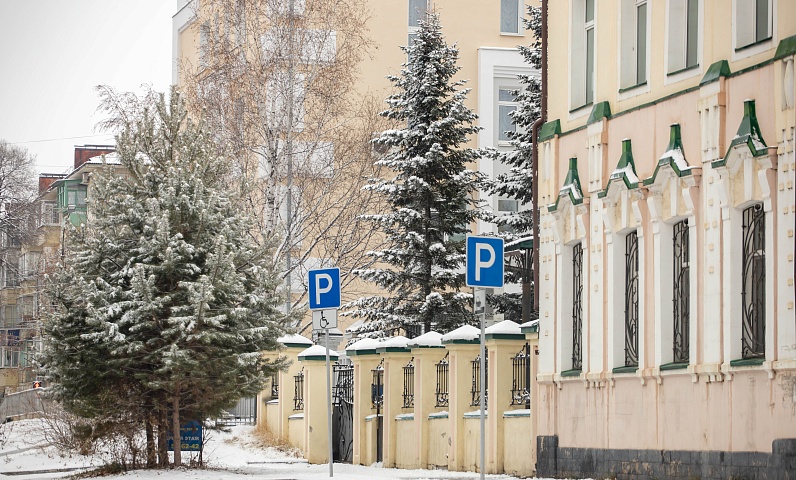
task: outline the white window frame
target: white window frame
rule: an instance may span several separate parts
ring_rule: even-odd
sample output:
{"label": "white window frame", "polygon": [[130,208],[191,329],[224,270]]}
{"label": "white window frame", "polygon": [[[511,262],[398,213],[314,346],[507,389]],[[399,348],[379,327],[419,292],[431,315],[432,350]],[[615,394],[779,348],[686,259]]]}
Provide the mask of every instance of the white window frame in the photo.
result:
{"label": "white window frame", "polygon": [[[513,94],[512,96],[512,100],[501,100],[501,92],[507,92],[511,95],[511,92],[519,89],[519,87],[507,86],[498,84],[496,98],[497,102],[496,109],[496,119],[495,126],[496,128],[495,137],[499,146],[510,146],[510,140],[507,138],[501,138],[506,130],[501,129],[501,119],[503,116],[501,113],[501,107],[507,107],[511,108],[511,111],[516,111],[519,107],[519,102],[517,102]],[[513,119],[509,116],[509,118],[512,122],[510,126],[513,127],[513,131],[518,131],[517,125],[513,123]]]}
{"label": "white window frame", "polygon": [[[704,68],[702,55],[703,35],[704,2],[700,0],[668,0],[666,5],[667,9],[666,14],[665,70],[664,84],[667,85],[700,75]],[[688,1],[696,1],[695,35],[689,38],[688,33]],[[695,65],[688,66],[687,57],[689,41],[695,42]]]}
{"label": "white window frame", "polygon": [[[620,88],[620,94],[627,90],[634,90],[649,83],[649,72],[651,13],[652,2],[645,0],[621,0],[619,16],[621,25],[620,34],[619,70]],[[639,39],[639,9],[643,6],[646,10],[646,15],[642,21],[645,28],[643,39]],[[644,78],[639,80],[639,63],[638,52],[641,47],[644,51],[643,65],[644,73]]]}
{"label": "white window frame", "polygon": [[[523,31],[521,23],[521,19],[523,14],[524,0],[500,0],[500,35],[517,36],[523,36]],[[504,21],[505,19],[507,24],[511,18],[506,17],[512,12],[504,12],[504,2],[512,2],[516,7],[517,14],[514,23],[515,31],[508,30],[504,30]]]}
{"label": "white window frame", "polygon": [[[777,8],[777,0],[759,0],[767,2],[767,15],[768,31],[766,36],[758,38],[755,26],[758,14],[757,9],[757,0],[733,0],[732,20],[733,48],[732,61],[749,57],[776,47],[776,23],[774,19],[774,13]],[[750,22],[750,18],[755,19]]]}
{"label": "white window frame", "polygon": [[[571,0],[571,21],[570,42],[571,46],[569,50],[570,58],[570,109],[571,119],[573,114],[577,117],[585,115],[589,113],[586,107],[592,105],[596,100],[596,70],[598,49],[596,47],[596,28],[598,12],[596,0]],[[592,48],[592,62],[591,81],[589,77],[587,42],[589,32],[593,34],[594,44]],[[590,1],[594,1],[594,18],[586,23],[586,4]]]}
{"label": "white window frame", "polygon": [[[410,31],[419,29],[419,21],[423,19],[428,11],[430,6],[429,4],[431,0],[407,0],[407,23]],[[415,10],[418,15],[413,15],[413,10]]]}

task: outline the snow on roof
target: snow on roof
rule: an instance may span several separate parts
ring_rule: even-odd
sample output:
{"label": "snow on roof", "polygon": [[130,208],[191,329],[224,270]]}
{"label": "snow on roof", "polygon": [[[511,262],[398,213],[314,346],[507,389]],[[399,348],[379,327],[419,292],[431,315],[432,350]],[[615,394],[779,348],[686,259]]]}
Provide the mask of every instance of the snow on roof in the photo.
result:
{"label": "snow on roof", "polygon": [[639,179],[633,169],[632,165],[628,164],[628,165],[622,168],[616,168],[610,176],[611,180],[620,178],[624,175],[629,183],[639,183]]}
{"label": "snow on roof", "polygon": [[480,330],[474,326],[468,325],[464,325],[442,336],[442,341],[467,340],[474,340],[480,337]]}
{"label": "snow on roof", "polygon": [[441,342],[443,335],[434,331],[430,331],[413,339],[408,342],[408,347],[438,347],[442,345]]}
{"label": "snow on roof", "polygon": [[528,322],[524,323],[520,325],[520,328],[526,328],[536,326],[539,324],[539,320],[537,318],[536,320],[532,320]]}
{"label": "snow on roof", "polygon": [[[319,345],[314,345],[302,351],[298,356],[299,358],[313,356],[326,356],[326,347]],[[329,356],[335,356],[339,357],[339,355],[336,351],[329,349]]]}
{"label": "snow on roof", "polygon": [[677,169],[681,172],[688,170],[692,168],[685,159],[682,149],[678,148],[674,148],[665,152],[661,157],[661,160],[668,159],[676,165]]}
{"label": "snow on roof", "polygon": [[358,331],[359,327],[365,322],[362,320],[358,320],[349,326],[346,330],[346,332],[354,332]]}
{"label": "snow on roof", "polygon": [[520,325],[510,320],[504,320],[489,327],[485,329],[485,334],[522,334]]}
{"label": "snow on roof", "polygon": [[283,344],[288,344],[288,343],[292,344],[313,345],[312,341],[303,336],[296,334],[288,334],[277,339],[278,342]]}
{"label": "snow on roof", "polygon": [[362,350],[375,349],[382,345],[378,340],[371,338],[364,338],[359,340],[346,348],[346,351],[357,351]]}
{"label": "snow on roof", "polygon": [[408,343],[409,339],[404,336],[399,335],[399,336],[392,337],[383,342],[379,346],[379,348],[406,348]]}

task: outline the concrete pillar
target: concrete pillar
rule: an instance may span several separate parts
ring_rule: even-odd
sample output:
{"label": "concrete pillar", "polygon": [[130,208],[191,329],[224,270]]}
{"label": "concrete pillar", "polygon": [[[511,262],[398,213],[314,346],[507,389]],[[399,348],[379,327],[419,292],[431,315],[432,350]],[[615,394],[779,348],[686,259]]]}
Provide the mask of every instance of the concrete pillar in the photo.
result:
{"label": "concrete pillar", "polygon": [[411,359],[411,351],[407,346],[408,339],[403,336],[398,336],[389,339],[381,344],[377,351],[384,360],[384,370],[383,439],[383,466],[392,468],[396,467],[396,450],[397,446],[396,423],[396,417],[403,413],[412,413],[411,409],[403,409],[403,390],[404,368]]}
{"label": "concrete pillar", "polygon": [[416,452],[417,463],[408,466],[408,468],[428,468],[429,436],[429,422],[428,415],[438,410],[436,406],[436,366],[448,351],[442,345],[441,341],[442,335],[432,331],[409,341],[408,345],[411,349],[414,360],[415,373],[414,394],[414,442],[412,446]]}
{"label": "concrete pillar", "polygon": [[[256,403],[256,429],[259,431],[268,431],[279,436],[278,425],[269,425],[267,421],[266,411],[266,407],[269,402],[279,400],[272,398],[272,379],[269,379],[264,385],[262,390],[257,394]],[[262,357],[269,362],[273,362],[281,356],[279,351],[271,351],[262,353]],[[280,374],[277,371],[275,375]]]}
{"label": "concrete pillar", "polygon": [[486,329],[486,347],[488,351],[488,410],[489,414],[486,420],[486,455],[487,473],[502,473],[504,460],[504,412],[509,410],[524,409],[524,405],[512,406],[512,397],[511,393],[513,376],[512,359],[525,344],[525,337],[522,333],[519,325],[513,321],[505,320]]}
{"label": "concrete pillar", "polygon": [[353,454],[352,463],[356,465],[369,465],[375,462],[375,442],[371,445],[367,440],[367,429],[374,422],[367,422],[367,417],[375,412],[372,408],[371,393],[372,371],[379,363],[381,358],[375,349],[381,344],[377,340],[365,338],[353,344],[346,349],[346,353],[354,365],[353,431]]}
{"label": "concrete pillar", "polygon": [[[326,348],[317,344],[300,353],[298,357],[304,368],[304,427],[305,449],[304,456],[310,464],[320,464],[329,462],[329,398],[327,386],[326,355]],[[338,352],[330,351],[330,365],[338,359]]]}
{"label": "concrete pillar", "polygon": [[464,413],[478,408],[471,406],[471,388],[472,376],[471,361],[480,353],[480,329],[467,325],[452,331],[442,336],[442,342],[449,351],[449,430],[450,444],[448,460],[448,469],[454,471],[462,471],[466,469],[465,452],[465,438]]}
{"label": "concrete pillar", "polygon": [[273,432],[278,436],[287,442],[289,440],[288,423],[288,417],[296,413],[293,400],[294,396],[294,377],[301,370],[302,366],[298,359],[298,354],[313,344],[310,340],[300,335],[288,335],[277,339],[284,347],[280,352],[280,356],[284,356],[288,359],[289,364],[286,370],[278,373],[279,390],[278,420]]}

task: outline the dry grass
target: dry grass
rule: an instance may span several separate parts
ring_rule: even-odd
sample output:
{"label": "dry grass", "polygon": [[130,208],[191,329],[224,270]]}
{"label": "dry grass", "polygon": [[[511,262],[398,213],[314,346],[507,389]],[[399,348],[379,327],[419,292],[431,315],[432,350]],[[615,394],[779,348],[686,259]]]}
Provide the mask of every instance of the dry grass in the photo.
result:
{"label": "dry grass", "polygon": [[293,446],[285,439],[265,429],[257,429],[252,434],[252,440],[259,446],[263,448],[272,448],[287,455],[298,458],[302,456],[302,452]]}

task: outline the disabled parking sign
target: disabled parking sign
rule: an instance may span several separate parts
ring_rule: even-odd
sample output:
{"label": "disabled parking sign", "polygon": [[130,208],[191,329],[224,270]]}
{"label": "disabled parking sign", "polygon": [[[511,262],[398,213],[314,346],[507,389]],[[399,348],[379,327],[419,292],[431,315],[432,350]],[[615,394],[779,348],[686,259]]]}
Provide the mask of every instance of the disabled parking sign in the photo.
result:
{"label": "disabled parking sign", "polygon": [[466,285],[470,287],[495,288],[502,288],[504,284],[504,242],[502,238],[492,237],[468,236],[466,244]]}

